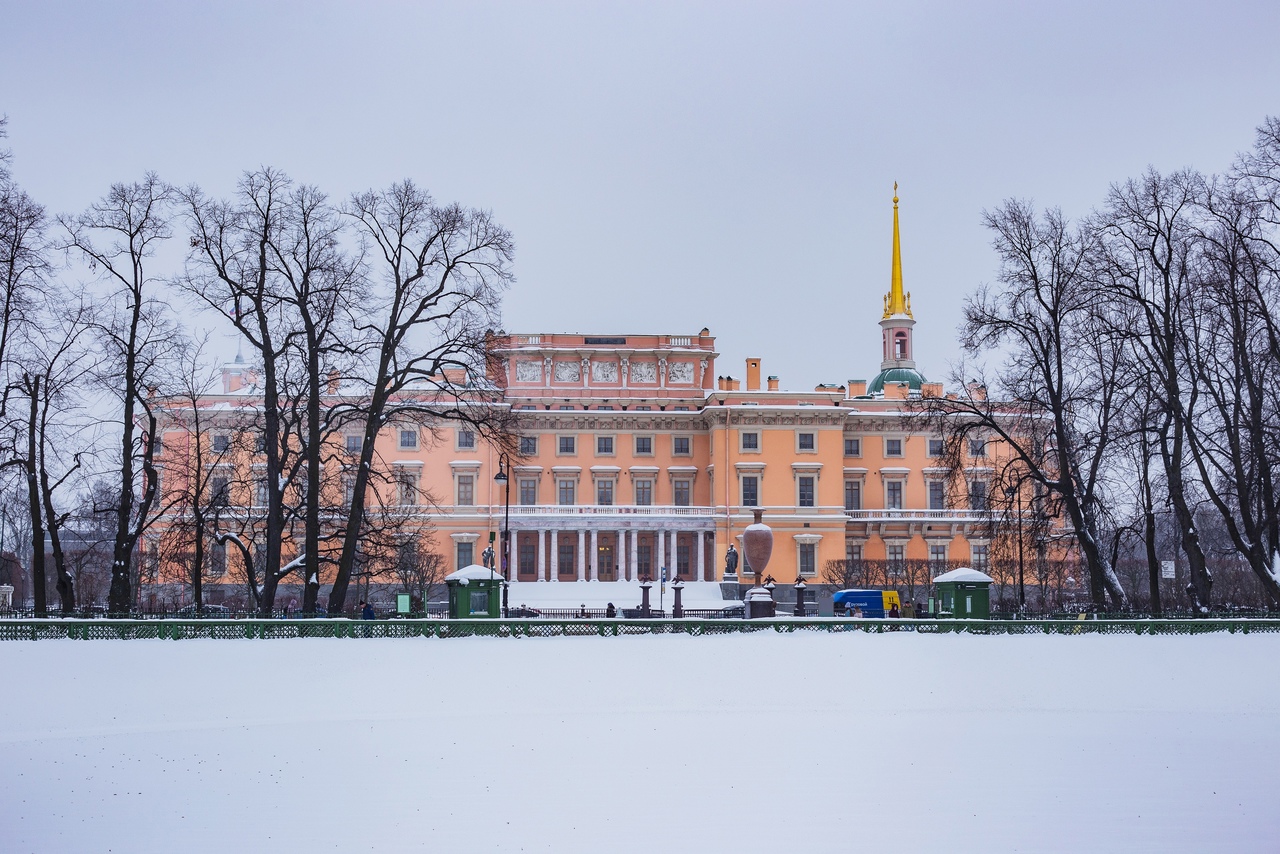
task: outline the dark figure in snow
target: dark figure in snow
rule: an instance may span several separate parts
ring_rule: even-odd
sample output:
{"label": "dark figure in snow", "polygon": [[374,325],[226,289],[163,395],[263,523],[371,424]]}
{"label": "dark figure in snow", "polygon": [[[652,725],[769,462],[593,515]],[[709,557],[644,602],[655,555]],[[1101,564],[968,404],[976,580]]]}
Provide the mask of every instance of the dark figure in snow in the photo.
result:
{"label": "dark figure in snow", "polygon": [[606,612],[606,618],[612,618],[616,617],[616,609],[613,603],[607,603]]}
{"label": "dark figure in snow", "polygon": [[725,574],[735,575],[739,561],[737,550],[734,545],[730,542],[725,558]]}
{"label": "dark figure in snow", "polygon": [[375,612],[373,607],[370,603],[362,601],[361,603],[362,607],[361,615],[363,620],[375,620]]}
{"label": "dark figure in snow", "polygon": [[897,604],[893,604],[890,609],[888,616],[892,618],[896,619],[900,617],[900,612]]}

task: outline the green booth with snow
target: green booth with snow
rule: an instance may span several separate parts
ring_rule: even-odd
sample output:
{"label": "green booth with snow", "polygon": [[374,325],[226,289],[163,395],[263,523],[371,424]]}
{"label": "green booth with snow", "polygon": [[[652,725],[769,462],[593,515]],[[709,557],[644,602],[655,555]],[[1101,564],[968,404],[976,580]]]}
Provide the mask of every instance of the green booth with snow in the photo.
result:
{"label": "green booth with snow", "polygon": [[993,579],[983,573],[968,567],[961,567],[938,576],[933,579],[939,606],[940,613],[963,619],[988,619],[990,613],[989,592]]}
{"label": "green booth with snow", "polygon": [[499,618],[501,614],[501,587],[504,579],[495,571],[483,566],[472,564],[448,575],[444,579],[448,589],[449,617],[455,619]]}

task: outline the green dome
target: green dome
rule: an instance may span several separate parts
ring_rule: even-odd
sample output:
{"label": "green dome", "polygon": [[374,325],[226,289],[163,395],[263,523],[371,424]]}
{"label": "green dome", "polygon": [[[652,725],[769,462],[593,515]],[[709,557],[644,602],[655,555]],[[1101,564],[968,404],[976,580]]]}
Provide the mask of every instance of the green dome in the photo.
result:
{"label": "green dome", "polygon": [[911,391],[920,391],[923,383],[927,381],[919,372],[911,368],[893,368],[883,370],[872,380],[867,389],[867,394],[878,394],[883,392],[886,383],[907,383]]}

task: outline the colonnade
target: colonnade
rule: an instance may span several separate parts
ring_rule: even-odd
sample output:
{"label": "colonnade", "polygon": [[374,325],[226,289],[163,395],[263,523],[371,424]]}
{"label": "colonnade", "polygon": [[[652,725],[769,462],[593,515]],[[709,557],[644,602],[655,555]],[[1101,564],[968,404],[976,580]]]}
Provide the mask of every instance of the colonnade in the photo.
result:
{"label": "colonnade", "polygon": [[[558,527],[512,528],[510,534],[512,545],[512,561],[516,571],[512,579],[529,580],[527,561],[522,561],[522,546],[535,539],[534,580],[556,582],[562,580],[601,580],[600,556],[602,543],[612,542],[611,566],[602,567],[610,577],[616,567],[616,576],[610,580],[636,580],[644,567],[655,580],[662,566],[669,569],[669,579],[674,579],[678,568],[678,547],[684,541],[690,545],[688,573],[683,576],[687,580],[714,581],[714,557],[717,548],[715,528],[660,527],[639,529],[624,528],[556,526]],[[564,578],[559,556],[563,542],[576,538],[572,578]],[[647,566],[642,567],[642,542],[649,547]]]}

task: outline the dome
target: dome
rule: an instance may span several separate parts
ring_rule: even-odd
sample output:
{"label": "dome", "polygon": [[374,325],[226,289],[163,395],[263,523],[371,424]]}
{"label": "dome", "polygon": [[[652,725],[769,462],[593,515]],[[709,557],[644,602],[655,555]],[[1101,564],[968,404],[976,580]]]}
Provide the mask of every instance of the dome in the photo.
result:
{"label": "dome", "polygon": [[907,383],[911,391],[920,391],[923,383],[927,381],[918,371],[912,368],[889,368],[880,372],[870,383],[867,388],[867,394],[882,394],[886,383]]}

